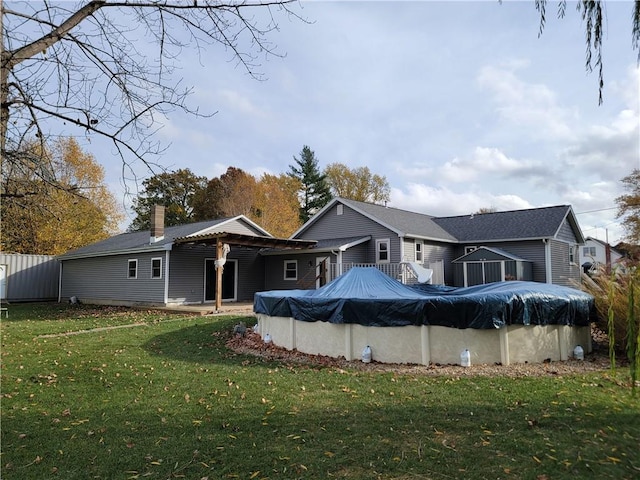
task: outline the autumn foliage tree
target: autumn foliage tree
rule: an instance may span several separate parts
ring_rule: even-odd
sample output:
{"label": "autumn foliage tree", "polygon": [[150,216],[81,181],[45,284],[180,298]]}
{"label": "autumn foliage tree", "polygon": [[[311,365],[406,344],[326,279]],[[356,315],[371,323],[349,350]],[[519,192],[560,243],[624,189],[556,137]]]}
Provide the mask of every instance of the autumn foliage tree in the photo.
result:
{"label": "autumn foliage tree", "polygon": [[332,163],[325,168],[324,173],[326,175],[327,181],[333,195],[344,198],[364,202],[383,204],[390,200],[390,187],[385,177],[377,174],[372,174],[368,167],[358,167],[351,169],[345,165],[340,163]]}
{"label": "autumn foliage tree", "polygon": [[234,167],[228,167],[226,172],[219,177],[215,177],[209,180],[204,187],[198,191],[194,197],[194,219],[198,221],[229,217],[240,215],[250,215],[254,199],[256,183],[255,178],[241,169]]}
{"label": "autumn foliage tree", "polygon": [[623,218],[623,223],[628,241],[633,244],[640,244],[640,169],[635,169],[628,175],[621,180],[627,192],[615,199],[618,206],[617,218]]}
{"label": "autumn foliage tree", "polygon": [[255,200],[250,218],[274,236],[284,238],[288,237],[302,225],[299,219],[299,206],[297,193],[300,188],[299,181],[286,174],[275,175],[263,174],[256,186]]}
{"label": "autumn foliage tree", "polygon": [[11,171],[11,175],[3,176],[3,189],[7,195],[13,195],[10,201],[2,201],[1,248],[4,252],[56,255],[104,239],[117,232],[123,217],[122,209],[104,183],[104,170],[90,154],[83,152],[75,139],[59,139],[48,149],[41,153],[39,144],[31,144],[22,152],[23,158],[32,160],[31,168]]}

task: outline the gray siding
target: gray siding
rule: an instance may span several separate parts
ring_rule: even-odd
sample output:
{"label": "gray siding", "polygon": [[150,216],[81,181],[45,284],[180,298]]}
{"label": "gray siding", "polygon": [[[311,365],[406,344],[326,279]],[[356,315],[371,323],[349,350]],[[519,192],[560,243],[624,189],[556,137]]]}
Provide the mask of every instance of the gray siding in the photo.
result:
{"label": "gray siding", "polygon": [[[403,243],[403,249],[404,253],[402,261],[411,261],[411,262],[415,261],[415,253],[416,249],[415,246],[416,242],[421,242],[421,240],[415,240],[412,238],[403,238],[402,245]],[[423,249],[424,252],[424,246]]]}
{"label": "gray siding", "polygon": [[[164,292],[167,269],[165,251],[146,254],[110,256],[63,261],[62,297],[66,299],[75,295],[82,301],[92,301],[116,304],[165,304]],[[169,253],[169,283],[166,303],[202,303],[204,299],[205,278],[204,280],[205,258],[216,259],[216,247],[189,246],[177,247]],[[237,301],[253,301],[254,292],[264,290],[263,261],[256,249],[233,247],[226,259],[230,260],[227,269],[234,265],[236,269],[236,288],[235,297]],[[151,279],[151,258],[162,258],[162,279]],[[138,279],[127,279],[127,267],[129,259],[138,259]]]}
{"label": "gray siding", "polygon": [[[128,304],[164,304],[164,290],[166,271],[165,252],[153,252],[149,253],[69,260],[62,261],[62,279],[61,298],[66,299],[72,296],[78,297],[80,301],[91,301]],[[156,279],[151,279],[151,258],[162,258],[162,278]],[[136,279],[127,278],[128,260],[138,259],[138,275]]]}
{"label": "gray siding", "polygon": [[579,264],[575,262],[571,264],[569,261],[569,251],[572,246],[564,242],[555,240],[551,240],[550,245],[552,260],[552,283],[576,288],[575,287],[580,284],[581,270]]}
{"label": "gray siding", "polygon": [[571,227],[570,223],[566,219],[561,226],[556,237],[558,240],[562,240],[569,243],[573,244],[577,243],[577,239],[574,231]]}
{"label": "gray siding", "polygon": [[342,263],[367,263],[368,247],[369,242],[365,242],[367,243],[360,244],[345,251],[342,255]]}
{"label": "gray siding", "polygon": [[[320,257],[329,257],[332,264],[335,264],[337,260],[335,255],[326,252],[322,253],[314,253],[296,254],[293,250],[290,255],[281,255],[265,256],[265,285],[267,285],[269,290],[315,289],[316,269],[316,259]],[[297,260],[298,275],[297,280],[284,280],[284,267],[285,261]]]}
{"label": "gray siding", "polygon": [[423,250],[424,263],[426,263],[442,261],[444,270],[444,279],[445,285],[454,285],[454,271],[452,261],[460,255],[455,255],[456,251],[456,247],[452,245],[441,243],[424,243]]}
{"label": "gray siding", "polygon": [[[170,256],[170,274],[168,303],[204,303],[205,275],[205,259],[216,259],[216,250],[215,246],[210,247],[200,246],[187,246],[183,247],[175,247]],[[231,266],[231,260],[236,261],[236,301],[253,301],[254,292],[264,290],[264,278],[262,274],[263,260],[258,254],[258,249],[232,247],[227,257]]]}
{"label": "gray siding", "polygon": [[343,208],[343,215],[337,215],[336,204],[324,214],[321,221],[316,222],[309,227],[304,233],[304,239],[320,240],[340,238],[363,235],[371,235],[372,240],[367,242],[366,259],[362,261],[369,263],[375,263],[375,248],[377,239],[390,239],[390,263],[396,263],[401,261],[400,244],[400,240],[396,233],[378,223],[371,220],[345,205]]}
{"label": "gray siding", "polygon": [[245,223],[241,221],[236,220],[236,221],[225,224],[221,226],[217,229],[213,229],[213,231],[223,231],[227,233],[243,234],[248,235],[255,235],[264,236],[264,233],[258,230],[250,225]]}
{"label": "gray siding", "polygon": [[260,256],[258,249],[244,248],[245,249],[237,248],[234,253],[233,248],[229,258],[236,258],[238,261],[238,301],[243,302],[253,302],[255,293],[265,289],[264,278],[264,257]]}
{"label": "gray siding", "polygon": [[60,265],[58,261],[54,256],[42,255],[4,254],[0,253],[0,266],[4,271],[5,285],[2,293],[2,299],[10,302],[54,300],[58,298],[58,292]]}

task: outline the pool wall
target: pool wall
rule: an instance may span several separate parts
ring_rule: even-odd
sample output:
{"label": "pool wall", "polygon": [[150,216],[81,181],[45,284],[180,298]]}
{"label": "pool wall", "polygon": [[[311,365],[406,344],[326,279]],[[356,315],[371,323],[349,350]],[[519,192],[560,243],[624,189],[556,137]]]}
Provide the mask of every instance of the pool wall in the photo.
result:
{"label": "pool wall", "polygon": [[573,357],[573,350],[579,344],[587,354],[592,351],[590,326],[543,325],[539,326],[510,325],[497,329],[459,329],[450,327],[434,326],[369,327],[356,324],[338,324],[318,321],[314,322],[300,321],[293,318],[268,316],[264,314],[256,314],[258,321],[257,332],[264,338],[268,333],[275,345],[309,354],[317,354],[350,360],[359,360],[366,345],[371,347],[373,361],[385,363],[399,363],[428,365],[432,363],[449,364],[460,364],[460,353],[467,348],[470,352],[472,364],[484,364],[499,363],[506,365],[513,363],[539,363],[549,359],[553,361],[564,361]]}

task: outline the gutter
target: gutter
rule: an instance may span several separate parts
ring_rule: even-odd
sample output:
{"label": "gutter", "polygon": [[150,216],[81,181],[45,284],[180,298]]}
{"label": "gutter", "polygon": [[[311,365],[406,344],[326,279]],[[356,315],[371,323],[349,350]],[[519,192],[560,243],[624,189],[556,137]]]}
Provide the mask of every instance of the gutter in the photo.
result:
{"label": "gutter", "polygon": [[91,258],[118,255],[126,255],[138,253],[149,253],[167,251],[172,251],[173,242],[171,242],[155,248],[148,245],[140,247],[125,249],[96,252],[76,254],[65,254],[57,257],[59,261],[63,261],[75,259]]}

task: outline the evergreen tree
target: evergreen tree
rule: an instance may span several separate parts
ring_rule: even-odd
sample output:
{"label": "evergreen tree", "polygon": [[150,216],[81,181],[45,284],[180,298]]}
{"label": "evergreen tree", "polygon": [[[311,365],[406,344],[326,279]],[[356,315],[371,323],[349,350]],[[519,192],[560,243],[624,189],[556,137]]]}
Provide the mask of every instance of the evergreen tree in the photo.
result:
{"label": "evergreen tree", "polygon": [[299,180],[301,184],[299,192],[299,198],[300,204],[299,215],[301,222],[305,223],[314,214],[328,203],[332,197],[326,175],[322,173],[318,166],[318,161],[313,151],[305,144],[300,153],[300,158],[293,157],[295,161],[295,165],[290,165],[288,175]]}

